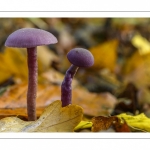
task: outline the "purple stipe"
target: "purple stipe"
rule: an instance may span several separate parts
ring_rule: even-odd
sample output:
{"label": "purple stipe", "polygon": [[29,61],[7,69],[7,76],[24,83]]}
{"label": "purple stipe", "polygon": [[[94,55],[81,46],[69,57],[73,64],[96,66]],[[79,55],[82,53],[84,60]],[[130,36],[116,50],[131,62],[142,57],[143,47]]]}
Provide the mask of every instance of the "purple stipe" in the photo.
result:
{"label": "purple stipe", "polygon": [[72,97],[72,87],[71,85],[73,78],[77,71],[79,67],[72,65],[71,66],[66,72],[66,74],[61,86],[61,95],[62,107],[64,107],[72,103],[71,101]]}
{"label": "purple stipe", "polygon": [[36,120],[36,101],[37,85],[37,73],[38,69],[37,60],[37,52],[36,47],[32,47],[34,48],[28,48],[27,50],[28,60],[27,59],[28,66],[28,84],[27,99],[27,107],[28,119],[29,121],[33,121]]}

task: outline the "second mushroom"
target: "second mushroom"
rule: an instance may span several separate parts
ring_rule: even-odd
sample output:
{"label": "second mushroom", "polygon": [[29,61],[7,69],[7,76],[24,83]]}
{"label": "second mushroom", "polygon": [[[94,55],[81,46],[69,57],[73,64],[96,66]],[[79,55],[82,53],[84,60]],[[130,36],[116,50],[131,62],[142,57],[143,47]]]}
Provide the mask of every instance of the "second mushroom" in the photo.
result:
{"label": "second mushroom", "polygon": [[44,30],[33,28],[23,28],[16,31],[9,35],[5,43],[5,46],[10,47],[27,48],[27,55],[28,61],[27,59],[28,67],[28,82],[27,101],[27,109],[28,119],[29,121],[33,121],[36,120],[36,102],[37,84],[38,65],[37,62],[37,46],[44,45],[54,44],[58,42],[57,41],[56,37],[52,34]]}
{"label": "second mushroom", "polygon": [[81,48],[75,48],[71,50],[70,50],[67,55],[68,60],[69,60],[72,65],[70,67],[66,72],[66,74],[61,86],[61,95],[62,107],[64,107],[72,103],[71,101],[72,97],[72,88],[71,86],[72,80],[77,71],[79,67],[89,67],[93,65],[94,63],[94,58],[91,52],[85,49]]}

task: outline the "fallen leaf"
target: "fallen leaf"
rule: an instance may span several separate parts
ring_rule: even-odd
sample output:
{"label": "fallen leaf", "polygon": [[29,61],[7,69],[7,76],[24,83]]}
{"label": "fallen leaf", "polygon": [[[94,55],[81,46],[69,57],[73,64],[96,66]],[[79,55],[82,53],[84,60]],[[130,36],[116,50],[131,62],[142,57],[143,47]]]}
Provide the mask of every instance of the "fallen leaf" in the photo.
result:
{"label": "fallen leaf", "polygon": [[111,126],[117,122],[119,122],[119,119],[115,116],[106,117],[104,116],[100,116],[96,117],[93,117],[92,120],[93,125],[92,128],[93,133],[94,132],[98,132],[109,129]]}
{"label": "fallen leaf", "polygon": [[[0,83],[4,82],[6,80],[11,77],[13,77],[13,78],[25,81],[28,79],[28,73],[27,62],[26,49],[14,48],[5,48],[4,52],[2,53],[0,53],[0,58],[1,62],[0,67]],[[37,50],[39,52],[37,53],[38,59],[38,71],[39,75],[44,71],[45,71],[49,68],[52,61],[58,59],[58,57],[45,46],[39,46]]]}
{"label": "fallen leaf", "polygon": [[[16,116],[21,119],[24,120],[28,121],[26,120],[28,120],[27,111],[26,107],[22,107],[24,108],[3,108],[5,109],[1,108],[0,109],[0,119],[7,117],[16,117]],[[45,107],[39,107],[37,108],[36,109],[36,113],[38,119],[44,110],[45,108]]]}
{"label": "fallen leaf", "polygon": [[141,54],[137,51],[133,53],[132,56],[128,57],[123,65],[122,70],[123,74],[127,75],[128,74],[132,73],[132,71],[133,71],[139,67],[141,65],[143,65],[144,61],[144,56],[143,55],[139,55]]}
{"label": "fallen leaf", "polygon": [[24,121],[16,117],[7,117],[0,120],[0,132],[20,132],[22,128],[23,128],[28,125],[32,123],[30,122]]}
{"label": "fallen leaf", "polygon": [[[1,96],[0,97],[0,108],[21,108],[26,107],[26,99],[27,87],[27,83],[23,83],[21,84],[17,84],[6,89],[8,90]],[[54,101],[60,99],[60,87],[58,85],[54,85],[48,84],[50,85],[44,85],[38,84],[38,90],[36,102],[37,103],[36,105],[37,109],[39,107],[44,107],[48,105]]]}
{"label": "fallen leaf", "polygon": [[74,131],[82,130],[85,129],[93,127],[92,126],[92,122],[88,121],[81,121],[74,129]]}
{"label": "fallen leaf", "polygon": [[[88,92],[86,89],[81,86],[77,85],[79,86],[74,86],[72,92],[72,104],[74,104],[78,105],[82,107],[84,111],[84,114],[91,115],[89,116],[107,115],[111,114],[117,102],[117,100],[112,94],[108,93],[100,93],[102,94],[92,93]],[[19,108],[26,108],[26,97],[27,87],[27,83],[23,83],[21,84],[17,84],[8,88],[7,89],[0,97],[0,108],[4,110],[5,112],[4,108],[8,108],[12,109]],[[60,85],[46,84],[38,84],[38,89],[36,103],[36,108],[38,108],[45,107],[51,103],[56,100],[61,99],[61,96]],[[16,115],[14,114],[9,114],[12,115]]]}
{"label": "fallen leaf", "polygon": [[150,71],[145,68],[148,68],[144,66],[146,65],[140,65],[137,69],[133,70],[134,71],[130,74],[129,74],[124,77],[124,81],[128,83],[128,82],[132,82],[138,89],[148,87],[150,84],[150,80],[149,75]]}
{"label": "fallen leaf", "polygon": [[2,73],[4,71],[5,74],[0,73],[0,82],[2,82],[6,80],[8,78],[13,76],[18,77],[19,75],[21,79],[23,78],[27,78],[27,70],[26,57],[22,54],[20,49],[6,48],[4,51],[4,53],[0,53],[1,62],[0,69]]}
{"label": "fallen leaf", "polygon": [[118,122],[113,124],[113,128],[114,128],[116,132],[131,132],[131,130],[127,123],[126,122],[126,121],[123,122],[119,121]]}
{"label": "fallen leaf", "polygon": [[128,125],[133,128],[136,128],[140,130],[150,132],[150,118],[146,117],[144,113],[142,113],[138,115],[134,116],[128,115],[125,113],[123,113],[116,116],[122,120],[125,120]]}
{"label": "fallen leaf", "polygon": [[112,112],[117,102],[117,99],[111,94],[107,92],[103,93],[92,93],[88,92],[85,88],[77,86],[77,87],[73,89],[72,98],[72,103],[75,104],[79,105],[83,108],[84,112],[84,114],[91,116],[108,115],[110,115]]}
{"label": "fallen leaf", "polygon": [[101,131],[106,132],[111,130],[114,129],[113,133],[114,132],[131,132],[130,128],[126,122],[124,120],[124,122],[120,120],[117,116],[111,116],[107,117],[103,116],[99,116],[97,117],[93,117],[92,120],[93,125],[92,126],[92,131],[95,132],[99,132]]}
{"label": "fallen leaf", "polygon": [[138,90],[135,86],[134,84],[130,83],[129,83],[123,87],[123,90],[119,90],[122,92],[119,93],[117,97],[118,99],[118,101],[114,109],[113,114],[114,115],[115,113],[115,115],[125,112],[129,112],[135,114],[137,110],[139,110],[140,107],[137,96]]}
{"label": "fallen leaf", "polygon": [[49,105],[44,111],[38,120],[34,121],[24,121],[16,117],[7,117],[0,120],[0,132],[73,132],[75,127],[78,125],[81,120],[83,116],[83,112],[82,108],[76,105],[69,105],[65,107],[60,106],[62,105],[60,100],[57,100]]}
{"label": "fallen leaf", "polygon": [[90,48],[90,52],[93,54],[94,58],[94,65],[90,68],[93,69],[98,69],[107,68],[111,70],[112,71],[114,71],[116,65],[117,53],[118,40],[110,40],[112,41],[108,41],[102,44],[100,44],[94,47]]}
{"label": "fallen leaf", "polygon": [[142,55],[150,53],[150,44],[148,40],[140,35],[141,34],[137,34],[133,36],[131,41],[134,46],[138,49],[140,54]]}

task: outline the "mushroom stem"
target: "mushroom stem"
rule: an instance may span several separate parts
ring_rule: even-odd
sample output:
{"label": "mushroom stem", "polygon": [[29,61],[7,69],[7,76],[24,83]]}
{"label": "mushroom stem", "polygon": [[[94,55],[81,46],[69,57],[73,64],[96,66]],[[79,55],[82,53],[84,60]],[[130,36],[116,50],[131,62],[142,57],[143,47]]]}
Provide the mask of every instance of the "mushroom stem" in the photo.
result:
{"label": "mushroom stem", "polygon": [[64,107],[70,104],[71,104],[72,94],[72,85],[71,87],[72,80],[77,71],[79,67],[75,66],[76,65],[71,65],[70,67],[66,72],[66,74],[61,86],[61,95],[62,107]]}
{"label": "mushroom stem", "polygon": [[28,119],[29,121],[33,121],[36,120],[36,101],[37,85],[37,73],[38,69],[37,62],[37,51],[36,47],[32,47],[34,48],[27,48],[27,52],[28,58],[27,56],[28,60],[27,59],[28,67],[28,75],[29,73],[28,80],[29,80],[28,84],[27,99],[27,109]]}

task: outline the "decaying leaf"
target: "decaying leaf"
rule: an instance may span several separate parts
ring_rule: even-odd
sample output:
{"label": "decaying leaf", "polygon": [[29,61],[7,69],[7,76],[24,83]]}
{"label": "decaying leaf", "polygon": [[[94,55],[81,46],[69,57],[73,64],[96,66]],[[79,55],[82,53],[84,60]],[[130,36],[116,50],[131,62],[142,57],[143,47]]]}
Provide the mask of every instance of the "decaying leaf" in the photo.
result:
{"label": "decaying leaf", "polygon": [[24,121],[16,117],[7,117],[0,120],[0,132],[73,132],[75,127],[78,125],[81,120],[83,115],[83,111],[82,108],[76,105],[71,105],[64,107],[61,106],[61,102],[59,99],[51,104],[45,109],[43,113],[38,120],[34,121]]}
{"label": "decaying leaf", "polygon": [[124,119],[124,122],[118,121],[118,122],[113,124],[113,128],[114,128],[116,132],[131,132],[131,130],[129,126],[128,125]]}
{"label": "decaying leaf", "polygon": [[115,131],[113,132],[131,132],[130,128],[126,122],[125,121],[123,122],[116,116],[111,116],[107,117],[103,116],[99,116],[97,117],[93,117],[92,120],[93,125],[92,127],[92,131],[95,132],[99,132],[101,131],[108,132],[106,131],[111,129]]}
{"label": "decaying leaf", "polygon": [[93,132],[97,132],[101,131],[106,130],[109,128],[111,127],[109,126],[111,126],[117,122],[119,121],[117,117],[115,116],[106,117],[104,116],[99,116],[97,117],[93,117],[92,119],[93,127],[92,125],[92,130]]}
{"label": "decaying leaf", "polygon": [[128,115],[125,113],[121,114],[116,116],[122,120],[125,120],[127,124],[133,128],[136,128],[142,131],[145,131],[150,132],[150,118],[146,117],[144,113],[142,113],[138,115],[134,116]]}

